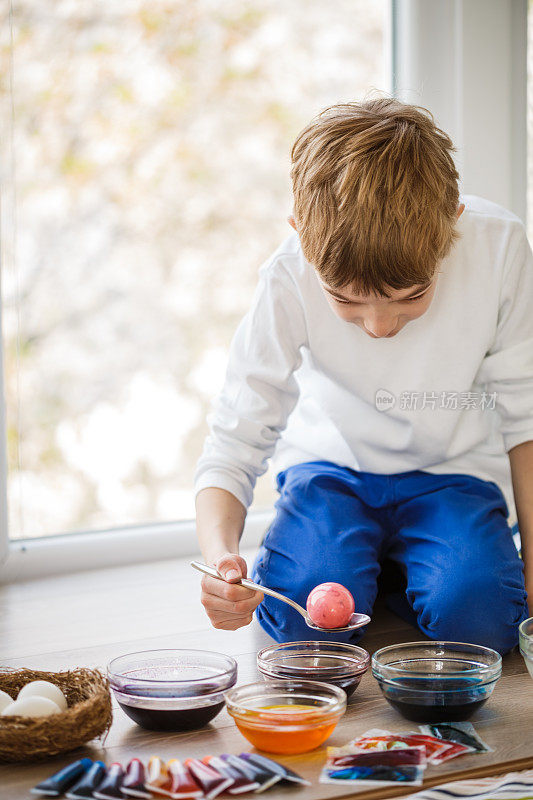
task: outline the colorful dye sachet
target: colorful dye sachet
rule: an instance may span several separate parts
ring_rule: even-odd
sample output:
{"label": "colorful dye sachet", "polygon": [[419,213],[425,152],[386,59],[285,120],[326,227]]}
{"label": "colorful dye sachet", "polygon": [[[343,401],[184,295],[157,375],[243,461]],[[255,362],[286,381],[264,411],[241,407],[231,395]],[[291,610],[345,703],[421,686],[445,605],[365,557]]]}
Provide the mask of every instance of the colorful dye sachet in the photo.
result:
{"label": "colorful dye sachet", "polygon": [[174,800],[182,800],[185,798],[200,798],[204,796],[203,791],[193,777],[185,765],[178,759],[174,758],[167,762],[167,768],[171,778],[171,783],[169,793]]}
{"label": "colorful dye sachet", "polygon": [[90,758],[82,758],[63,768],[31,789],[31,793],[43,796],[56,797],[61,795],[68,789],[74,785],[79,779],[83,775],[90,769],[93,763]]}
{"label": "colorful dye sachet", "polygon": [[147,767],[145,781],[146,788],[152,790],[156,790],[162,787],[170,787],[171,781],[169,773],[165,762],[159,757],[154,756],[149,759]]}
{"label": "colorful dye sachet", "polygon": [[121,785],[121,791],[124,795],[139,798],[152,798],[151,792],[147,790],[145,786],[146,775],[143,762],[136,758],[130,760],[127,766],[125,775]]}
{"label": "colorful dye sachet", "polygon": [[408,747],[392,750],[363,750],[353,747],[350,753],[346,752],[348,748],[328,748],[327,762],[320,776],[320,782],[345,785],[367,783],[378,785],[390,784],[421,785],[427,762],[424,746]]}
{"label": "colorful dye sachet", "polygon": [[243,759],[238,756],[227,754],[222,754],[221,758],[250,779],[258,783],[258,787],[254,793],[262,793],[281,780],[281,776],[271,771]]}
{"label": "colorful dye sachet", "polygon": [[191,758],[185,760],[184,764],[188,769],[194,779],[200,787],[204,794],[207,800],[211,800],[231,787],[234,779],[226,777],[220,773],[211,766],[198,759]]}
{"label": "colorful dye sachet", "polygon": [[67,800],[93,800],[95,790],[101,783],[106,773],[106,767],[103,762],[97,761],[92,764],[87,771],[66,793]]}
{"label": "colorful dye sachet", "polygon": [[384,749],[392,749],[404,746],[421,745],[426,746],[426,756],[429,763],[437,765],[459,756],[475,752],[470,746],[432,735],[428,734],[425,726],[420,726],[426,732],[412,731],[405,731],[398,733],[386,730],[372,729],[348,744],[369,749],[373,746]]}
{"label": "colorful dye sachet", "polygon": [[349,744],[364,749],[370,749],[387,750],[405,747],[424,745],[428,762],[435,765],[443,763],[448,760],[467,753],[472,752],[470,748],[425,734],[409,731],[398,733],[392,733],[386,730],[371,729]]}
{"label": "colorful dye sachet", "polygon": [[472,724],[460,722],[431,724],[419,726],[421,732],[409,731],[398,733],[377,729],[369,730],[343,747],[327,748],[327,762],[319,778],[322,783],[381,783],[390,784],[401,783],[416,785],[421,783],[426,763],[437,765],[461,755],[486,752],[490,749],[477,734]]}
{"label": "colorful dye sachet", "polygon": [[280,776],[282,782],[293,783],[310,786],[310,782],[288,768],[262,755],[254,753],[249,753],[245,752],[240,754],[240,758],[252,763],[261,768],[272,771],[272,773]]}
{"label": "colorful dye sachet", "polygon": [[120,788],[124,778],[124,771],[120,763],[116,762],[109,766],[106,773],[96,789],[93,792],[93,797],[97,800],[122,800],[123,796]]}
{"label": "colorful dye sachet", "polygon": [[93,762],[90,758],[81,759],[55,773],[32,789],[32,793],[44,796],[59,797],[66,791],[68,800],[117,800],[129,797],[150,800],[156,795],[174,800],[212,800],[222,793],[233,795],[263,792],[279,782],[292,784],[309,785],[309,782],[285,766],[258,754],[244,753],[240,755],[205,756],[202,760],[191,758],[184,761],[174,758],[166,762],[158,756],[151,757],[146,767],[139,758],[131,759],[125,771],[119,763],[113,763],[107,769],[103,762]]}
{"label": "colorful dye sachet", "polygon": [[221,758],[217,756],[207,756],[202,759],[203,763],[210,765],[222,775],[233,780],[232,784],[226,791],[232,795],[241,794],[247,792],[253,792],[260,788],[260,784],[252,779],[247,777]]}
{"label": "colorful dye sachet", "polygon": [[422,732],[436,737],[444,741],[459,744],[469,748],[471,752],[483,753],[494,751],[481,738],[477,733],[472,723],[468,722],[443,722],[441,723],[430,724],[418,726]]}

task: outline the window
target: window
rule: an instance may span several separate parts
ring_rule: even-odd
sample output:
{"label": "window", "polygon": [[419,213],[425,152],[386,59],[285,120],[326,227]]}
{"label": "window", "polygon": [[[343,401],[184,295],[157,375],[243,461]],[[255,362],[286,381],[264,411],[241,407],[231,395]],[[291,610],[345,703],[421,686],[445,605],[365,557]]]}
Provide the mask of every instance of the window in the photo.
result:
{"label": "window", "polygon": [[[260,264],[289,232],[285,218],[290,211],[289,156],[292,139],[313,114],[332,102],[362,97],[373,89],[389,89],[386,35],[389,3],[385,0],[291,0],[189,0],[177,3],[154,0],[110,0],[88,3],[15,0],[2,26],[2,128],[12,130],[2,149],[3,322],[7,418],[9,531],[14,539],[193,517],[192,476],[206,431],[205,416],[223,378],[227,350],[234,329],[249,304]],[[274,493],[268,476],[259,482],[255,507],[270,505]]]}
{"label": "window", "polygon": [[530,244],[533,248],[533,0],[528,0],[527,21],[527,129],[527,231]]}

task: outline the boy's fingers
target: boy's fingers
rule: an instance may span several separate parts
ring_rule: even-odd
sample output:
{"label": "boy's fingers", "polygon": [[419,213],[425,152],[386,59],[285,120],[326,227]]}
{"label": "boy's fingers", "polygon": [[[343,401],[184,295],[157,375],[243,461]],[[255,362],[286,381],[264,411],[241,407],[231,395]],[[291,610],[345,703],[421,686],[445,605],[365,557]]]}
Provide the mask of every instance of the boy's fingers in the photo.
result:
{"label": "boy's fingers", "polygon": [[226,617],[216,618],[210,617],[212,625],[217,629],[234,630],[249,624],[252,622],[253,617],[252,614],[241,617]]}
{"label": "boy's fingers", "polygon": [[232,602],[236,602],[242,600],[249,599],[258,593],[255,590],[249,589],[237,584],[228,583],[219,579],[204,574],[201,583],[202,588],[205,593],[221,597]]}
{"label": "boy's fingers", "polygon": [[235,554],[227,553],[217,560],[215,564],[215,567],[221,576],[227,581],[239,581],[247,575],[247,566],[245,561],[242,557]]}
{"label": "boy's fingers", "polygon": [[236,615],[218,611],[209,612],[209,616],[212,623],[232,623],[245,620],[251,620],[253,616],[253,612],[247,612],[242,614]]}
{"label": "boy's fingers", "polygon": [[247,567],[245,559],[236,554],[226,553],[213,564],[223,580],[203,574],[201,583],[202,589],[201,601],[213,626],[218,629],[235,630],[251,623],[254,611],[263,599],[263,593],[241,586],[240,579],[247,576]]}
{"label": "boy's fingers", "polygon": [[219,596],[210,594],[202,591],[201,602],[207,610],[223,611],[227,613],[237,614],[238,615],[252,613],[262,600],[263,596],[260,592],[255,592],[253,597],[233,602]]}

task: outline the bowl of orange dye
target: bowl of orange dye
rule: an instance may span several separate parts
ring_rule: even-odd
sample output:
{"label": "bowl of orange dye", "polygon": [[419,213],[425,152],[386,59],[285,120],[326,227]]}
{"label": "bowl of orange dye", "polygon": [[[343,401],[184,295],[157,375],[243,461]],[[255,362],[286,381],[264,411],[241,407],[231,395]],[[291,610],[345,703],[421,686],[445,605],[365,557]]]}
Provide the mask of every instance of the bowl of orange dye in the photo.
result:
{"label": "bowl of orange dye", "polygon": [[262,751],[281,754],[296,754],[310,751],[320,746],[332,733],[346,709],[347,696],[344,690],[329,684],[313,681],[276,680],[271,682],[258,682],[232,688],[225,693],[226,707],[241,733],[253,746]]}

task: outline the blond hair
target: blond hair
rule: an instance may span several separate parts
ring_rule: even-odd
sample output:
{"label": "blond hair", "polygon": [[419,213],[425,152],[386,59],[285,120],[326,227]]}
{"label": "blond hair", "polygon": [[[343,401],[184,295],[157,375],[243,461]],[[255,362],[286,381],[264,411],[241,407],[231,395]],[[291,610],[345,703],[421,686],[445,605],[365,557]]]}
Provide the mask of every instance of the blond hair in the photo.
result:
{"label": "blond hair", "polygon": [[348,286],[361,293],[387,295],[387,287],[401,289],[431,281],[441,260],[460,235],[455,228],[459,199],[458,174],[451,154],[455,149],[449,136],[436,126],[433,116],[427,109],[407,104],[389,97],[338,104],[326,108],[303,129],[293,145],[291,174],[294,198],[294,215],[304,255],[330,287],[338,289]]}

